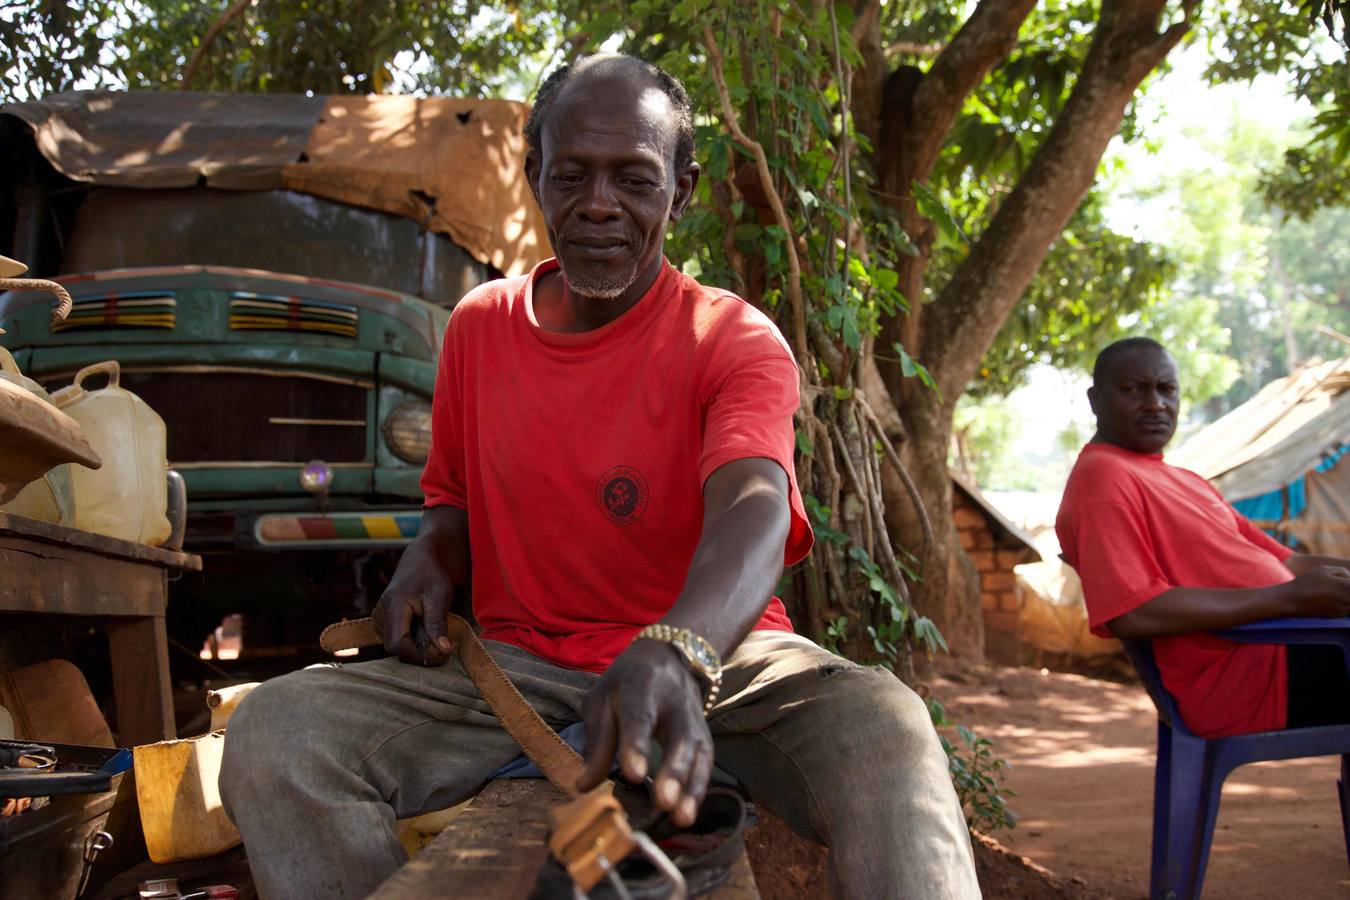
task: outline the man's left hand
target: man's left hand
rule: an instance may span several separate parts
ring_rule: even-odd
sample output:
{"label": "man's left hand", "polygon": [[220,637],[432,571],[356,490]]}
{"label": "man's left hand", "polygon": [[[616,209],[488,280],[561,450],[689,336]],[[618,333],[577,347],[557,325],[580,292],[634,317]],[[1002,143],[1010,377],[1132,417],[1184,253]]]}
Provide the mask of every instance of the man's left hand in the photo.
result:
{"label": "man's left hand", "polygon": [[682,661],[675,649],[658,641],[640,639],[619,656],[592,689],[586,700],[583,714],[586,734],[585,767],[576,787],[584,792],[598,786],[608,774],[616,754],[625,779],[638,783],[647,776],[649,767],[648,751],[653,738],[661,744],[662,765],[654,780],[652,794],[656,807],[669,813],[677,826],[686,827],[693,823],[711,776],[714,755],[712,740],[703,711],[703,686]]}

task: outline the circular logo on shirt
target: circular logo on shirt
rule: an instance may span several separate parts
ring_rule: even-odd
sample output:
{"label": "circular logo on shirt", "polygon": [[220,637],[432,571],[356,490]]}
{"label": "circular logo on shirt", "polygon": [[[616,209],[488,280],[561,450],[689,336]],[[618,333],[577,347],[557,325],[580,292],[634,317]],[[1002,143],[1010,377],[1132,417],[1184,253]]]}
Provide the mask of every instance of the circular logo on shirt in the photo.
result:
{"label": "circular logo on shirt", "polygon": [[645,478],[635,469],[625,466],[617,466],[605,472],[597,482],[597,500],[606,517],[616,524],[625,526],[637,521],[646,509],[648,498],[648,488]]}

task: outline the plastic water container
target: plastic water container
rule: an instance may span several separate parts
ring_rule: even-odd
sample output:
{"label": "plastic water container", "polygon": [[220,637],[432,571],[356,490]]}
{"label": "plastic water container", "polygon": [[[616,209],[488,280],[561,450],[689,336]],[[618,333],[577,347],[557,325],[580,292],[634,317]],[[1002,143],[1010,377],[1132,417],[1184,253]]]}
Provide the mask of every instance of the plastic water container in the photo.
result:
{"label": "plastic water container", "polygon": [[[24,486],[14,498],[0,506],[0,510],[20,516],[75,527],[74,501],[70,463],[62,463],[51,468],[42,476]],[[51,403],[51,397],[39,384],[23,375],[9,351],[0,346],[0,378],[31,392],[47,402]]]}
{"label": "plastic water container", "polygon": [[[167,485],[166,430],[163,420],[138,396],[120,387],[120,365],[114,360],[87,366],[77,373],[73,384],[57,391],[52,397],[57,406],[80,424],[87,439],[103,460],[103,467],[96,471],[77,466],[72,468],[77,528],[129,541],[159,546],[170,536],[171,526],[166,514],[168,496]],[[84,389],[85,380],[96,374],[108,375],[107,387],[93,391]]]}

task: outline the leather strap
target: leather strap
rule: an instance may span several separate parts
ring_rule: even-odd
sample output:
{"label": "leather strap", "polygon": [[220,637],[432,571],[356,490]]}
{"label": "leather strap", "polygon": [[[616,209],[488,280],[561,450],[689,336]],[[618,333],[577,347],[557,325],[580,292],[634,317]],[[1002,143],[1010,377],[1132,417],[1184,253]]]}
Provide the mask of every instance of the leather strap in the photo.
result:
{"label": "leather strap", "polygon": [[[450,613],[446,621],[447,633],[464,668],[505,729],[543,773],[549,781],[572,798],[580,796],[575,786],[583,768],[583,760],[538,714],[522,696],[482,644],[467,621]],[[325,628],[320,637],[320,644],[327,652],[384,644],[370,618],[364,618],[336,623]]]}
{"label": "leather strap", "polygon": [[608,872],[637,847],[637,840],[623,808],[613,794],[613,783],[607,780],[594,790],[550,810],[552,829],[548,842],[549,849],[563,865],[572,881],[584,891],[588,891],[607,876]]}
{"label": "leather strap", "polygon": [[[548,846],[580,890],[586,893],[607,877],[615,877],[614,866],[637,847],[670,879],[672,899],[685,897],[685,879],[649,838],[632,828],[620,803],[613,795],[614,783],[607,781],[583,795],[575,787],[584,766],[583,760],[536,712],[513,685],[464,619],[449,613],[446,623],[448,635],[464,668],[507,731],[550,782],[573,799],[550,810],[552,830]],[[328,652],[384,644],[370,617],[334,623],[322,631],[319,644]]]}

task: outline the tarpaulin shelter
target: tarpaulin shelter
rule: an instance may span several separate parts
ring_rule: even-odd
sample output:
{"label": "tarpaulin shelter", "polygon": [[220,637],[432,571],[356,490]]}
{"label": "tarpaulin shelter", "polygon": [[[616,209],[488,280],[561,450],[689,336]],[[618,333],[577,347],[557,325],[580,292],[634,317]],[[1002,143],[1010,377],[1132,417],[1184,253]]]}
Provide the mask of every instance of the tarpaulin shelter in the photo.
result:
{"label": "tarpaulin shelter", "polygon": [[1256,396],[1205,428],[1166,457],[1168,462],[1194,471],[1211,481],[1240,512],[1290,546],[1314,554],[1350,557],[1350,362],[1350,357],[1309,366],[1265,386]]}
{"label": "tarpaulin shelter", "polygon": [[74,181],[97,185],[143,188],[182,188],[200,185],[231,190],[290,190],[410,218],[452,240],[476,259],[508,275],[522,274],[550,253],[543,222],[524,176],[526,105],[509,101],[377,95],[320,97],[186,92],[73,91],[29,103],[7,104],[0,111],[31,126],[38,151],[56,170]]}

